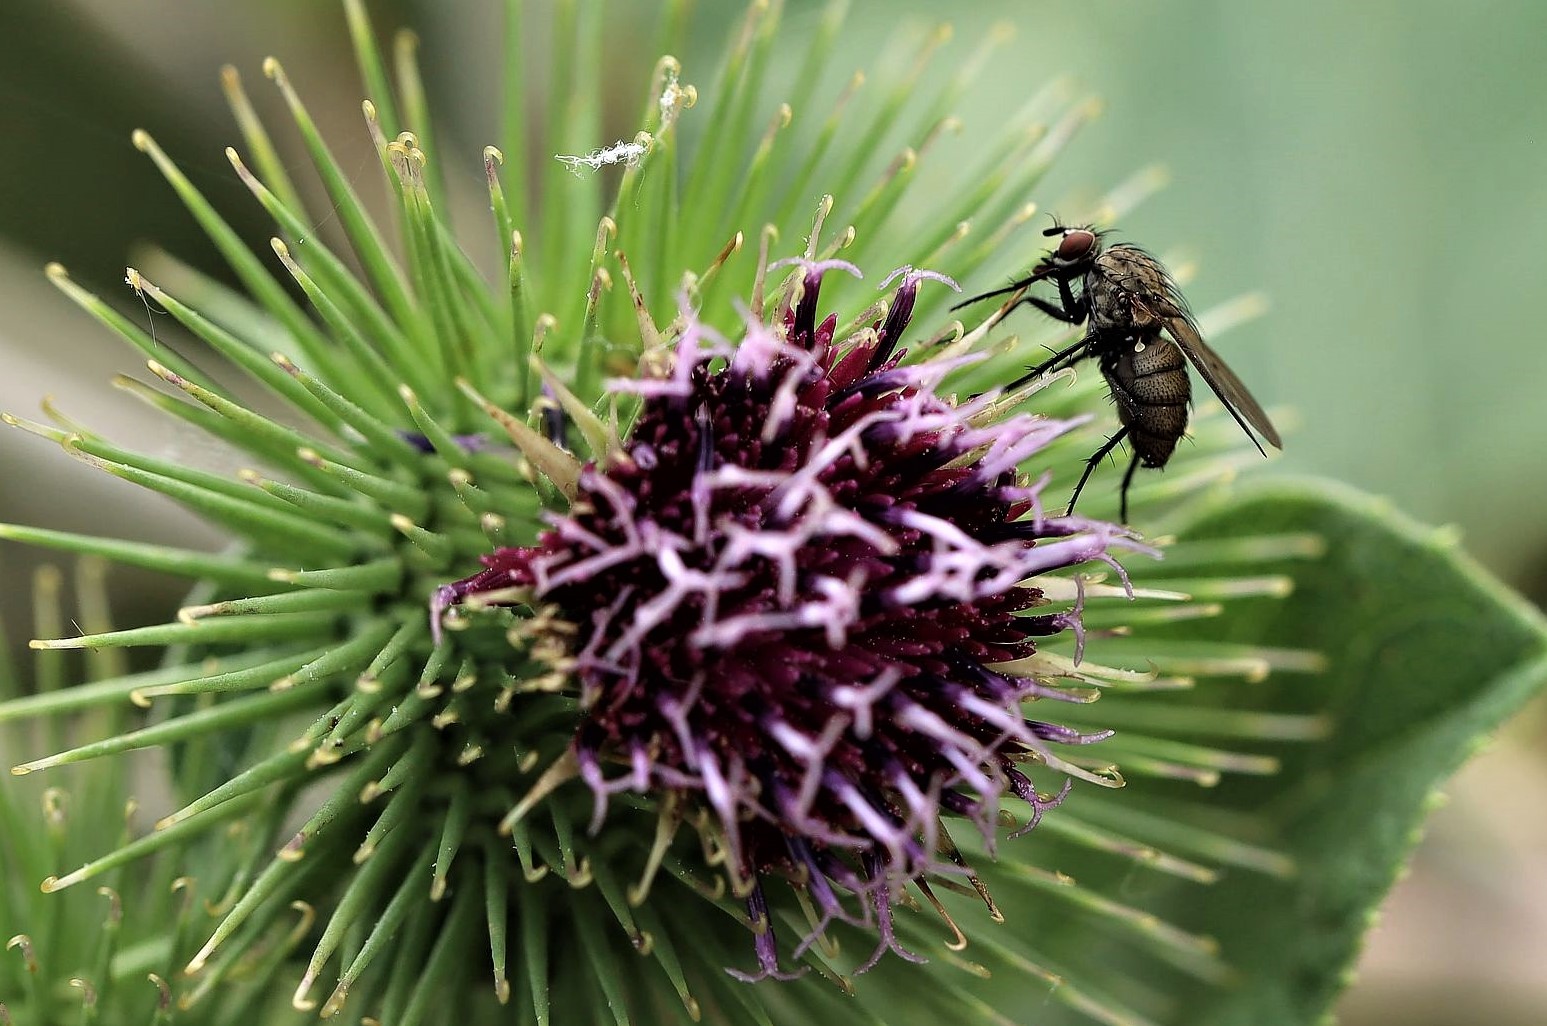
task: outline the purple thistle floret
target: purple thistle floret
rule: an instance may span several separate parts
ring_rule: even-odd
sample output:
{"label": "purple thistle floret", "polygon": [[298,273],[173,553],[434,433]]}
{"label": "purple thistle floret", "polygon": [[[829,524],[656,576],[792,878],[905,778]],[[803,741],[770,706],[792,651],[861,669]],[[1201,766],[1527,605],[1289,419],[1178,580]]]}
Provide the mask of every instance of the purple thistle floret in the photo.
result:
{"label": "purple thistle floret", "polygon": [[[1022,413],[982,424],[992,394],[959,405],[937,392],[942,378],[965,361],[936,359],[906,364],[899,344],[925,273],[905,269],[885,319],[835,344],[836,316],[817,321],[823,273],[852,265],[800,262],[804,279],[774,327],[751,319],[736,346],[689,316],[669,377],[614,385],[643,396],[643,408],[620,457],[582,470],[573,507],[533,547],[501,549],[484,558],[486,570],[436,593],[436,615],[470,595],[520,586],[574,628],[568,640],[584,709],[571,754],[596,797],[596,830],[614,792],[678,792],[710,811],[727,868],[757,930],[757,971],[744,978],[782,977],[763,883],[780,876],[806,889],[820,920],[797,956],[835,919],[872,926],[881,940],[866,969],[888,949],[911,959],[894,934],[892,904],[902,886],[927,874],[963,872],[945,849],[941,817],[966,818],[993,844],[1003,793],[1028,804],[1031,824],[1063,796],[1039,793],[1020,764],[1055,760],[1048,748],[1104,739],[1025,717],[1022,702],[1064,694],[1048,683],[995,668],[1034,654],[1037,639],[1078,627],[1078,609],[1047,613],[1036,575],[1100,559],[1127,534],[1104,522],[1043,515],[1035,484],[1018,477],[1020,464],[1074,424]],[[858,895],[857,908],[846,908],[840,892]]]}

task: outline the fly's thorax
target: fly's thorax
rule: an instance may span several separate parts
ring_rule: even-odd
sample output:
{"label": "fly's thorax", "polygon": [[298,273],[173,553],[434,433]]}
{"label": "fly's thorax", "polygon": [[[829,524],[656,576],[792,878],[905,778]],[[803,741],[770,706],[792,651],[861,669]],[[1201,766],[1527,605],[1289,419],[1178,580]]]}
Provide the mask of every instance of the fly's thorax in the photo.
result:
{"label": "fly's thorax", "polygon": [[1124,337],[1128,335],[1152,333],[1160,327],[1161,322],[1145,304],[1141,295],[1130,290],[1098,267],[1086,276],[1086,297],[1088,304],[1090,330],[1104,336]]}
{"label": "fly's thorax", "polygon": [[1165,318],[1181,312],[1171,298],[1174,287],[1167,271],[1153,256],[1133,246],[1117,245],[1104,251],[1086,276],[1085,285],[1092,329],[1103,333],[1116,332],[1145,336],[1163,327]]}
{"label": "fly's thorax", "polygon": [[1133,328],[1134,307],[1129,293],[1116,284],[1098,265],[1086,275],[1084,296],[1088,310],[1088,324],[1091,334],[1102,337],[1118,337],[1128,334]]}
{"label": "fly's thorax", "polygon": [[1157,258],[1135,246],[1120,244],[1106,249],[1096,261],[1096,267],[1107,277],[1137,293],[1164,293],[1173,286],[1169,273]]}

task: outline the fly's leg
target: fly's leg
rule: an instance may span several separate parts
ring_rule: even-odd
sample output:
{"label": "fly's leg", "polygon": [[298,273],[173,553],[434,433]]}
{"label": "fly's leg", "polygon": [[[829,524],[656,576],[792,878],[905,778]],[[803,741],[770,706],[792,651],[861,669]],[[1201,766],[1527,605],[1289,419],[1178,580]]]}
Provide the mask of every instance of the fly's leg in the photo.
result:
{"label": "fly's leg", "polygon": [[[1056,306],[1044,300],[1034,297],[1025,297],[1019,301],[1033,305],[1055,319],[1066,323],[1077,324],[1083,323],[1088,314],[1088,307],[1083,298],[1075,299],[1067,278],[1059,277],[1055,279],[1059,293],[1060,305]],[[1024,278],[1013,281],[1007,286],[972,296],[951,306],[950,310],[954,311],[981,301],[1025,289],[1036,282],[1049,277],[1045,269]]]}
{"label": "fly's leg", "polygon": [[954,311],[987,299],[1005,295],[1028,287],[1039,279],[1035,274],[1025,278],[1013,281],[1007,286],[972,296],[953,305],[949,309]]}
{"label": "fly's leg", "polygon": [[[1058,321],[1077,325],[1085,322],[1089,314],[1089,307],[1085,296],[1075,297],[1067,279],[1058,278],[1057,283],[1061,305],[1055,305],[1038,297],[1029,296],[1022,300]],[[1070,366],[1089,354],[1096,341],[1092,334],[1087,334],[1082,340],[1057,353],[1042,363],[1029,369],[1027,373],[1006,387],[1006,391],[1012,391],[1024,384],[1046,373],[1064,366]]]}
{"label": "fly's leg", "polygon": [[1056,353],[1046,361],[1029,369],[1028,372],[1006,386],[1005,392],[1011,392],[1046,373],[1064,366],[1070,366],[1087,356],[1091,343],[1090,337],[1087,336],[1063,350]]}
{"label": "fly's leg", "polygon": [[1088,318],[1089,308],[1085,295],[1076,298],[1073,294],[1069,279],[1060,277],[1055,279],[1059,294],[1060,305],[1056,306],[1037,297],[1027,297],[1022,301],[1032,305],[1054,319],[1071,324],[1081,324]]}
{"label": "fly's leg", "polygon": [[[1124,425],[1112,436],[1087,460],[1085,469],[1074,490],[1064,516],[1071,515],[1079,496],[1096,466],[1111,452],[1116,448],[1129,433],[1129,426]],[[1126,492],[1129,479],[1137,462],[1137,454],[1124,480],[1123,493],[1123,519],[1126,523]]]}
{"label": "fly's leg", "polygon": [[1134,474],[1140,463],[1140,454],[1136,451],[1133,455],[1121,483],[1120,494],[1120,520],[1125,526],[1128,522],[1128,493]]}
{"label": "fly's leg", "polygon": [[1020,300],[1035,307],[1050,317],[1061,322],[1078,325],[1085,322],[1089,314],[1089,306],[1085,296],[1074,297],[1068,278],[1055,278],[1059,294],[1059,301],[1057,305],[1038,297],[1028,296]]}

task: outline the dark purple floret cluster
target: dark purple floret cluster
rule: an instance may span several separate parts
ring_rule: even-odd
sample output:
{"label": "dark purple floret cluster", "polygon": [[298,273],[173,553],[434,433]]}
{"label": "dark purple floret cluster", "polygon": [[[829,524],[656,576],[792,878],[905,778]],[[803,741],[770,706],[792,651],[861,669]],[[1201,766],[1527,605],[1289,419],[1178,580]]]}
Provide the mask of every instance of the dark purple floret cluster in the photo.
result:
{"label": "dark purple floret cluster", "polygon": [[1023,702],[1062,694],[1047,682],[1013,672],[1044,637],[1078,627],[1078,610],[1053,609],[1036,584],[1037,575],[1107,557],[1122,529],[1082,518],[1045,516],[1020,467],[1072,424],[1023,413],[995,418],[990,394],[959,404],[937,390],[959,361],[940,358],[905,362],[901,343],[921,281],[941,276],[905,269],[884,319],[836,341],[836,317],[818,318],[822,276],[852,265],[800,262],[801,278],[772,326],[752,319],[735,345],[689,317],[668,377],[618,385],[643,397],[643,408],[619,456],[582,470],[574,504],[532,548],[504,548],[485,558],[485,571],[440,591],[439,610],[481,593],[521,587],[564,622],[584,712],[571,749],[576,766],[597,797],[596,826],[615,792],[678,793],[710,812],[732,881],[757,926],[758,976],[780,975],[763,882],[781,876],[804,885],[821,921],[867,922],[893,951],[892,902],[903,883],[952,868],[941,817],[969,819],[991,843],[1005,793],[1026,804],[1031,823],[1062,796],[1038,792],[1024,767],[1058,761],[1048,748],[1102,739],[1025,716]]}

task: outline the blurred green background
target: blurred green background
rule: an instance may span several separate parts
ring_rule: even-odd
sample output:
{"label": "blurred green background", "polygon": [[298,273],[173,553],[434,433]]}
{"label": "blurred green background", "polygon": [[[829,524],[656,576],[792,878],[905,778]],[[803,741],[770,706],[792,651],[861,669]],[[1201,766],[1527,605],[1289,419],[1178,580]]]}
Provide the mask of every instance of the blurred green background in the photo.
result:
{"label": "blurred green background", "polygon": [[[1106,99],[1106,112],[1059,160],[1037,200],[1089,199],[1151,163],[1166,167],[1173,183],[1120,225],[1126,238],[1199,260],[1189,295],[1199,309],[1255,289],[1272,299],[1269,315],[1229,336],[1224,355],[1268,405],[1296,411],[1281,468],[1327,474],[1387,496],[1423,520],[1459,524],[1471,551],[1541,603],[1547,575],[1547,350],[1539,324],[1547,214],[1547,5],[1537,0],[1234,3],[1221,0],[931,3],[855,0],[835,75],[898,56],[884,44],[901,13],[926,22],[948,14],[958,30],[940,64],[966,62],[994,22],[1017,29],[960,106],[964,130],[930,156],[935,168],[992,138],[999,123],[1054,74]],[[105,386],[112,374],[136,368],[130,352],[46,286],[40,265],[53,258],[133,311],[138,302],[118,283],[134,246],[151,239],[218,275],[220,263],[148,162],[127,143],[131,128],[147,127],[245,234],[261,245],[270,231],[220,153],[235,138],[217,85],[220,65],[235,63],[267,110],[276,106],[258,67],[268,53],[281,55],[327,135],[367,180],[374,158],[362,145],[355,74],[338,5],[317,0],[5,0],[0,6],[0,348],[0,408],[30,416],[40,395],[139,446],[176,456],[189,441]],[[1346,1023],[1541,1023],[1547,1001],[1547,773],[1541,706],[1456,783],[1409,880],[1396,893],[1343,1010]],[[378,26],[415,26],[445,150],[457,149],[471,175],[496,126],[498,2],[373,2]],[[68,461],[35,438],[0,432],[0,519],[97,531],[158,540],[215,536],[176,512]],[[712,54],[741,4],[702,0],[684,77],[706,87]],[[177,599],[171,582],[119,573],[125,622],[160,620]],[[610,54],[620,107],[633,116],[653,52]],[[29,554],[9,546],[0,556],[7,574],[30,573]],[[790,0],[787,22],[814,24],[819,4]],[[653,3],[615,2],[617,18],[648,17]],[[13,587],[5,611],[14,644],[23,634]]]}

